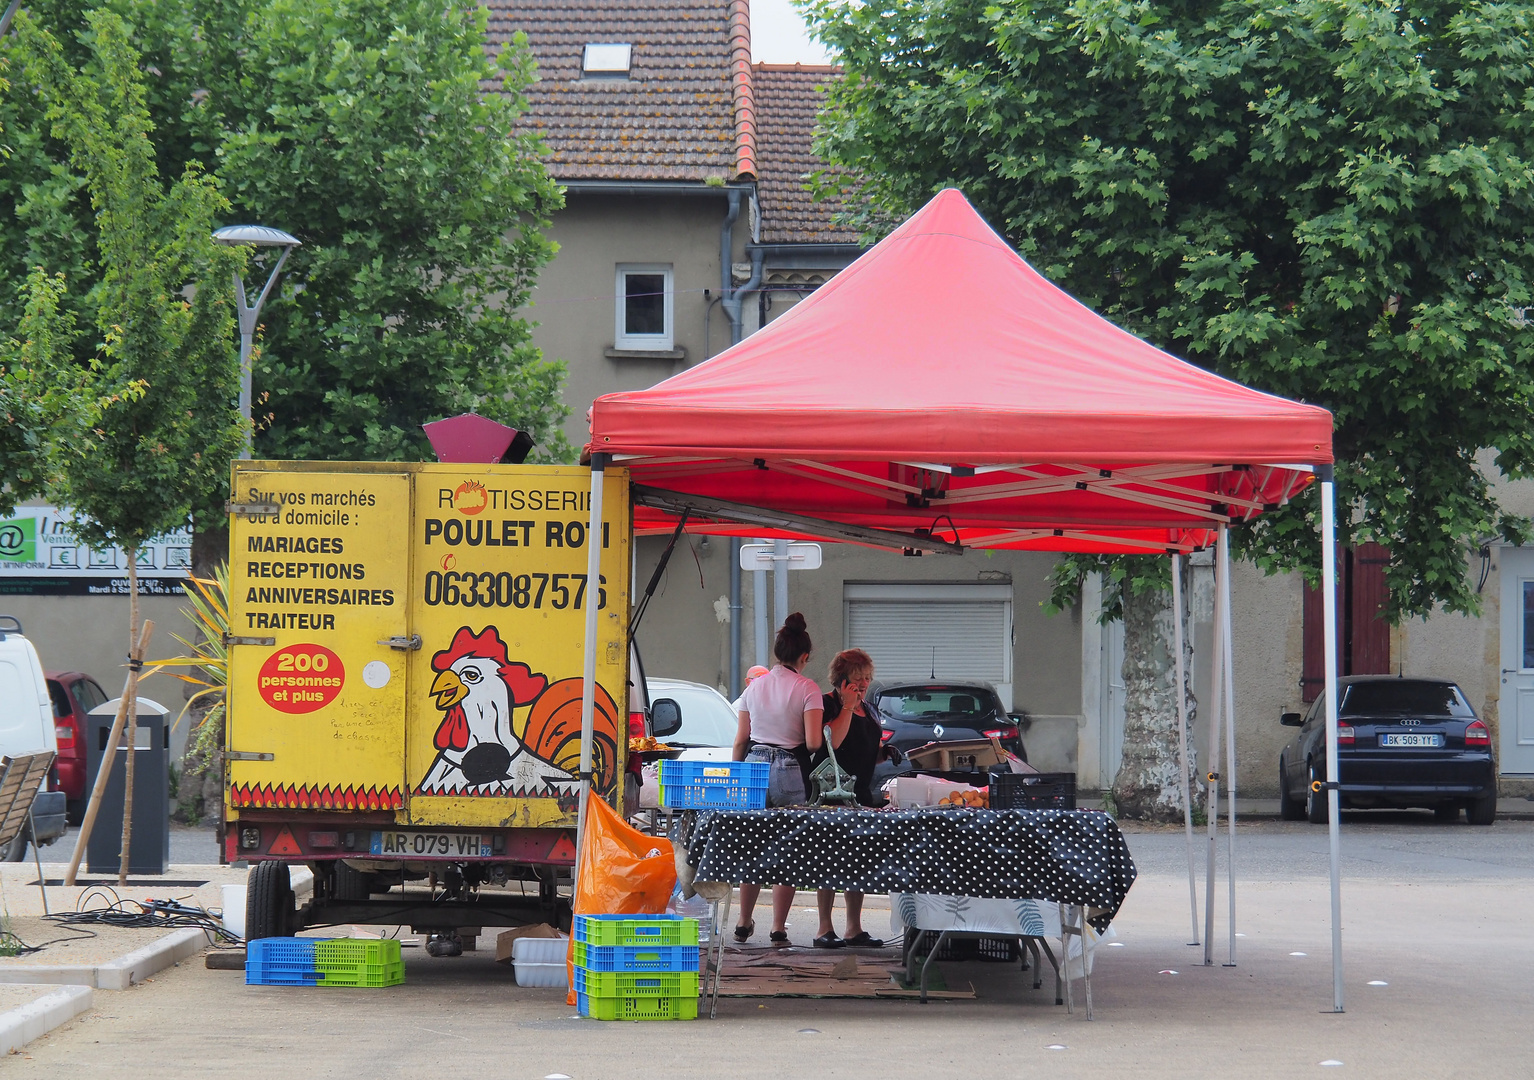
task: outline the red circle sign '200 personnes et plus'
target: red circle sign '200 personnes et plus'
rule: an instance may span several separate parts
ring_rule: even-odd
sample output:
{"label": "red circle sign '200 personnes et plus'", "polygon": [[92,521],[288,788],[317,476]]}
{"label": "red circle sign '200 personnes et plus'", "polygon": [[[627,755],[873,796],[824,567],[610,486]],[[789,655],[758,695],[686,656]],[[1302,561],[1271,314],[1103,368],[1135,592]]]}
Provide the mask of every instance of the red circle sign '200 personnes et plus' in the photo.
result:
{"label": "red circle sign '200 personnes et plus'", "polygon": [[259,692],[269,706],[284,713],[295,714],[315,711],[334,701],[343,687],[345,676],[344,667],[339,656],[326,647],[311,643],[299,643],[282,648],[270,656],[261,667],[259,674]]}

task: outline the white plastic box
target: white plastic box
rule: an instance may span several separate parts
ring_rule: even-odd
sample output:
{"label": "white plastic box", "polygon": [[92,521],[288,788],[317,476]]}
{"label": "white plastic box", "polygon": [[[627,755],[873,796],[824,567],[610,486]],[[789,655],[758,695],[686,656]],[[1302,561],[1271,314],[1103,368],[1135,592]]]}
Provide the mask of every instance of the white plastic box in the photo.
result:
{"label": "white plastic box", "polygon": [[512,959],[517,985],[528,987],[568,988],[568,975],[566,960],[569,945],[568,938],[545,938],[523,937],[512,942]]}

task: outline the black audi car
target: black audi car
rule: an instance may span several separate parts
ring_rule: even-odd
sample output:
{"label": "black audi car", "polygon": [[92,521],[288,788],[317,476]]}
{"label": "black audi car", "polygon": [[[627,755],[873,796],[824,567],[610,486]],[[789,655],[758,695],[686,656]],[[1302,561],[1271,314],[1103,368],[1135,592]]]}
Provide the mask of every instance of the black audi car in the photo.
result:
{"label": "black audi car", "polygon": [[[1009,714],[993,687],[986,682],[922,681],[912,682],[873,683],[866,696],[881,727],[883,743],[905,752],[934,743],[997,738],[1002,748],[1027,761],[1020,728],[1027,723],[1023,714]],[[882,760],[875,771],[875,789],[891,776],[911,773],[909,762],[896,766]],[[977,768],[977,784],[985,783]]]}
{"label": "black audi car", "polygon": [[[1345,808],[1432,808],[1439,820],[1455,821],[1463,807],[1471,825],[1491,825],[1497,810],[1496,774],[1488,727],[1478,719],[1457,684],[1446,680],[1381,676],[1353,676],[1338,679],[1338,720],[1339,802]],[[1300,729],[1281,752],[1279,769],[1280,813],[1285,820],[1328,821],[1327,793],[1312,786],[1326,778],[1325,694],[1315,700],[1307,713],[1284,713],[1280,722]]]}

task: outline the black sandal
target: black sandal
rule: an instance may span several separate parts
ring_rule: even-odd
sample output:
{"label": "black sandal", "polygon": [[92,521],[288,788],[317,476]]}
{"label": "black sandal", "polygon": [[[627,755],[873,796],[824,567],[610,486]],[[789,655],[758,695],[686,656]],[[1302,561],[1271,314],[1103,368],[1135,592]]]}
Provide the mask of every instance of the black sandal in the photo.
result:
{"label": "black sandal", "polygon": [[734,929],[734,938],[739,943],[744,943],[748,941],[754,933],[754,921],[749,924],[737,925]]}
{"label": "black sandal", "polygon": [[874,938],[865,931],[861,931],[859,934],[843,939],[845,946],[852,948],[882,948],[884,944],[882,940]]}
{"label": "black sandal", "polygon": [[786,931],[774,931],[770,932],[769,937],[770,942],[775,946],[787,946],[789,943],[789,938]]}
{"label": "black sandal", "polygon": [[813,939],[813,946],[818,949],[839,949],[844,947],[849,943],[839,937],[834,930]]}

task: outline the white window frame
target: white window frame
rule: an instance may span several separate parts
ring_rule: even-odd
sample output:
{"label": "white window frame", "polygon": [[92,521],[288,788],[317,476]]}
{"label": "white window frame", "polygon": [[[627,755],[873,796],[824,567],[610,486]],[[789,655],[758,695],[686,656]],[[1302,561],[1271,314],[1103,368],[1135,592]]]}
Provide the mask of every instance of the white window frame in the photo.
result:
{"label": "white window frame", "polygon": [[[615,279],[615,349],[624,351],[669,352],[674,350],[674,276],[672,264],[617,264]],[[662,274],[664,283],[663,322],[664,332],[660,334],[628,334],[625,327],[626,279],[629,274]]]}

